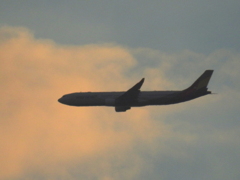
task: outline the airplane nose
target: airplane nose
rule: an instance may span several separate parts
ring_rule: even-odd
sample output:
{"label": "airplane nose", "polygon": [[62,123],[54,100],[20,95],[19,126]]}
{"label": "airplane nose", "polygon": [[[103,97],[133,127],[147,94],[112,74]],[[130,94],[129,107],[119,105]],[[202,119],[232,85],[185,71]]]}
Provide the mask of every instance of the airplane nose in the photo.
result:
{"label": "airplane nose", "polygon": [[59,98],[58,101],[59,103],[63,103],[62,98]]}
{"label": "airplane nose", "polygon": [[69,97],[68,97],[65,95],[60,98],[58,100],[59,103],[67,105],[72,102],[70,101]]}

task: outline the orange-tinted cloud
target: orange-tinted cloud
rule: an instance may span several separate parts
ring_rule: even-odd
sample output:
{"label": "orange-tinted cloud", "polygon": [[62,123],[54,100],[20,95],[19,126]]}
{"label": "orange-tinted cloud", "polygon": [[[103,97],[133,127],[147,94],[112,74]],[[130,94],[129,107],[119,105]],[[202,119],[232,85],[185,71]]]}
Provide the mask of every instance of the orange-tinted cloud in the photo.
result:
{"label": "orange-tinted cloud", "polygon": [[[113,44],[106,44],[79,46],[65,46],[57,44],[50,40],[36,39],[30,31],[24,28],[2,27],[0,31],[0,72],[1,84],[0,95],[1,99],[0,104],[0,179],[32,179],[37,176],[43,179],[88,179],[100,179],[104,180],[115,179],[137,179],[144,170],[150,172],[155,168],[152,162],[146,162],[149,157],[160,161],[166,157],[172,158],[176,161],[183,159],[191,165],[198,155],[193,153],[191,149],[198,148],[198,141],[202,146],[207,143],[205,155],[209,156],[209,141],[204,141],[209,139],[213,142],[217,142],[224,147],[226,143],[234,147],[239,133],[236,129],[218,129],[207,124],[201,124],[201,117],[206,113],[218,122],[222,115],[214,116],[217,112],[227,114],[231,110],[239,107],[239,73],[238,68],[240,55],[226,50],[220,50],[213,53],[208,56],[188,51],[173,54],[169,54],[149,49],[129,49]],[[112,107],[70,107],[58,103],[57,99],[66,93],[70,93],[74,91],[115,91],[126,90],[143,77],[147,77],[142,90],[181,89],[189,85],[199,76],[199,72],[192,72],[197,69],[201,69],[200,73],[209,68],[215,69],[213,79],[210,83],[210,89],[217,92],[222,90],[221,95],[215,97],[210,96],[179,105],[155,107],[133,108],[125,113],[116,113]],[[138,64],[141,58],[152,60],[151,64],[146,67]],[[136,69],[131,74],[127,71],[131,69]],[[191,151],[195,156],[188,156]],[[222,131],[229,136],[223,136]],[[168,170],[172,171],[173,164]],[[209,118],[208,122],[215,122]],[[134,55],[139,57],[138,62]],[[233,83],[231,87],[227,82]],[[211,129],[207,132],[203,129]],[[229,62],[224,62],[226,58]]]}
{"label": "orange-tinted cloud", "polygon": [[[1,75],[1,119],[0,136],[1,140],[0,155],[0,179],[25,176],[23,174],[42,173],[49,177],[62,173],[67,176],[63,171],[73,164],[90,164],[102,157],[106,157],[104,164],[97,167],[103,170],[99,178],[111,179],[111,166],[112,157],[118,157],[119,164],[124,163],[130,159],[137,162],[139,157],[132,157],[135,145],[152,146],[155,138],[165,131],[164,126],[157,128],[155,123],[151,119],[149,112],[144,109],[134,109],[127,113],[115,113],[113,108],[102,107],[84,108],[69,107],[58,103],[57,99],[65,93],[76,91],[89,91],[124,90],[134,84],[124,74],[125,70],[135,65],[136,61],[127,49],[112,44],[79,46],[60,46],[49,40],[39,40],[34,38],[31,32],[23,28],[3,27],[1,31],[0,61]],[[84,173],[100,173],[94,166],[88,169]],[[141,169],[140,165],[132,164],[130,175],[133,167],[137,172]]]}

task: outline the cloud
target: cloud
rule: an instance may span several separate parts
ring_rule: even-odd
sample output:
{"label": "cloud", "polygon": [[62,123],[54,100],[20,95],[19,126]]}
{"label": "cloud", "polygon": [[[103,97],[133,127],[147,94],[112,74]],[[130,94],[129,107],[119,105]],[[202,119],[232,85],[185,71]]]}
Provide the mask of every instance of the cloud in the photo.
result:
{"label": "cloud", "polygon": [[[1,31],[1,87],[1,118],[1,178],[13,178],[35,173],[42,176],[52,176],[55,178],[73,162],[81,165],[86,164],[97,166],[102,171],[99,179],[113,178],[107,174],[111,172],[112,161],[116,157],[119,165],[123,163],[130,163],[128,159],[135,161],[135,159],[128,156],[132,155],[135,144],[145,145],[152,144],[152,139],[160,134],[154,126],[154,122],[150,120],[150,115],[148,111],[143,109],[133,110],[133,113],[121,114],[115,114],[114,108],[72,108],[60,104],[56,101],[62,94],[74,91],[89,91],[124,90],[124,88],[129,88],[130,80],[123,76],[125,69],[132,67],[136,62],[133,56],[124,48],[113,44],[95,45],[89,45],[80,47],[72,46],[61,46],[56,44],[50,40],[38,40],[34,38],[31,32],[23,28],[19,28],[3,27]],[[93,167],[89,167],[86,171],[81,172],[86,175],[92,174],[96,176],[100,172]],[[98,160],[103,156],[108,158],[102,165],[97,165],[93,162]]]}
{"label": "cloud", "polygon": [[[221,177],[214,167],[218,162],[223,164],[216,167],[228,175],[232,173],[233,177],[237,177],[237,161],[231,171],[226,167],[240,146],[236,141],[239,134],[238,130],[239,124],[237,120],[239,100],[238,90],[239,90],[238,53],[225,50],[218,50],[207,56],[202,54],[186,51],[171,54],[145,48],[131,49],[115,44],[93,44],[82,46],[64,46],[47,39],[36,39],[28,29],[13,27],[2,27],[0,31],[1,36],[0,41],[1,104],[0,149],[0,179],[96,179],[106,180],[129,179],[146,179],[146,177],[170,179],[181,174],[185,177],[205,177],[200,173],[215,172],[214,178]],[[58,103],[57,99],[66,93],[77,91],[113,91],[127,90],[143,76],[147,78],[142,90],[169,89],[182,89],[191,84],[204,70],[210,68],[216,69],[210,84],[211,89],[221,92],[217,97],[209,96],[179,105],[155,107],[134,108],[125,113],[115,113],[113,108],[105,107],[69,107]],[[217,161],[228,149],[218,150],[218,154],[213,157],[215,149],[228,146],[233,155]],[[183,174],[193,167],[192,172],[183,175]],[[208,169],[200,169],[211,163]],[[172,168],[176,172],[172,174]],[[200,161],[200,157],[205,157]]]}

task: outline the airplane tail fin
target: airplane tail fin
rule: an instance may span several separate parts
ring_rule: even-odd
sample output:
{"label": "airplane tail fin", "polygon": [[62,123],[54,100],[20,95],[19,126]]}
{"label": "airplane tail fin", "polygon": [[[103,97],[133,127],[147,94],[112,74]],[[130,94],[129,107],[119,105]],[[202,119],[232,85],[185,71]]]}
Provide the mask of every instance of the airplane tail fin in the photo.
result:
{"label": "airplane tail fin", "polygon": [[[207,92],[208,89],[207,86],[209,82],[213,72],[213,70],[206,70],[191,86],[183,91],[184,92],[186,92],[186,94],[190,94],[194,92]],[[209,90],[208,94],[212,93]]]}

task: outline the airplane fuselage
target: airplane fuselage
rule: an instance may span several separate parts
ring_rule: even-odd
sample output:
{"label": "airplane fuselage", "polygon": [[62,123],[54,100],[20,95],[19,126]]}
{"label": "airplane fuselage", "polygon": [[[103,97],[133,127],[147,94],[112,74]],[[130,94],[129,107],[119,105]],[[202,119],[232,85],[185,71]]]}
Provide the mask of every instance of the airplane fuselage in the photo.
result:
{"label": "airplane fuselage", "polygon": [[212,93],[208,90],[207,86],[213,72],[213,70],[206,70],[190,87],[181,91],[139,91],[144,81],[144,78],[139,82],[127,91],[123,92],[80,92],[68,94],[65,95],[58,100],[60,103],[72,106],[111,106],[115,107],[115,112],[124,112],[132,107],[136,107],[152,105],[163,105],[174,104],[183,102],[191,100]]}
{"label": "airplane fuselage", "polygon": [[[138,97],[135,101],[123,103],[124,104],[119,104],[119,106],[123,106],[121,105],[127,106],[136,107],[152,105],[163,105],[174,104],[182,102],[191,100],[207,94],[208,94],[212,93],[210,91],[206,91],[206,93],[201,94],[193,96],[181,96],[181,91],[143,91],[139,93]],[[67,94],[62,97],[58,101],[64,104],[72,106],[118,106],[118,101],[117,103],[116,101],[117,97],[118,97],[125,93],[126,92],[77,92],[75,93]]]}

